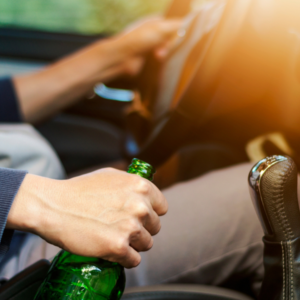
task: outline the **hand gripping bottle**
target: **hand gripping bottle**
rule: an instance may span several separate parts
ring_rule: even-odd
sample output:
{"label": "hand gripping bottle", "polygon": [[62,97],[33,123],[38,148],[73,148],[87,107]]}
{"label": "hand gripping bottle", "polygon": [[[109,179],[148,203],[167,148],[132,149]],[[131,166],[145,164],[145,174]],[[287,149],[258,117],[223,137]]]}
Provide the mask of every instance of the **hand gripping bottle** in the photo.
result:
{"label": "hand gripping bottle", "polygon": [[[104,259],[86,257],[75,255],[63,250],[62,249],[54,259],[46,277],[39,289],[34,299],[37,300],[70,300],[119,300],[122,295],[126,281],[124,269],[120,264],[103,260]],[[128,169],[128,173],[136,174],[151,181],[152,181],[155,170],[151,165],[138,159],[134,158]]]}

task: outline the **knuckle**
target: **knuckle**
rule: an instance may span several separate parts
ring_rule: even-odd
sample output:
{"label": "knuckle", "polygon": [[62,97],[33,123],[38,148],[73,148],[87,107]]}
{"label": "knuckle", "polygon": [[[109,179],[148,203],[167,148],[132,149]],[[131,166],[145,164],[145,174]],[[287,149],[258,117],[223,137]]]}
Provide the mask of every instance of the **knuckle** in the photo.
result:
{"label": "knuckle", "polygon": [[144,203],[142,202],[138,204],[136,204],[135,211],[137,215],[137,216],[142,217],[146,217],[150,215],[150,211],[149,207]]}
{"label": "knuckle", "polygon": [[151,186],[150,182],[149,182],[144,179],[140,178],[138,178],[136,186],[137,191],[142,194],[147,195],[149,194],[151,190]]}
{"label": "knuckle", "polygon": [[124,238],[120,238],[116,241],[115,242],[115,246],[114,244],[113,250],[116,254],[117,256],[121,257],[125,257],[127,255],[128,249],[128,244],[126,239]]}
{"label": "knuckle", "polygon": [[166,199],[164,198],[166,197],[163,197],[160,202],[158,212],[157,210],[158,215],[165,215],[167,213],[168,209],[168,203]]}
{"label": "knuckle", "polygon": [[127,229],[130,235],[132,233],[139,234],[141,231],[141,226],[137,220],[131,219],[129,221],[128,219],[127,225]]}
{"label": "knuckle", "polygon": [[168,209],[168,204],[165,200],[165,202],[162,209],[162,213],[163,215],[167,213]]}

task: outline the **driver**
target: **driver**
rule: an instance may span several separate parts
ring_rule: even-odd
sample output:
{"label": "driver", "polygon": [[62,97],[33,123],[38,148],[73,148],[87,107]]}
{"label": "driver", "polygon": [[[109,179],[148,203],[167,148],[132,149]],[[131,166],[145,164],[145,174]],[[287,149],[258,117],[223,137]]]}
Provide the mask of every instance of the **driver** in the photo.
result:
{"label": "driver", "polygon": [[[140,265],[136,268],[127,270],[127,286],[177,282],[207,284],[225,286],[238,289],[242,287],[257,293],[263,276],[262,253],[263,248],[261,238],[263,234],[251,203],[246,180],[251,165],[245,164],[213,172],[187,182],[177,184],[163,191],[163,196],[154,185],[136,176],[112,169],[106,169],[68,180],[59,181],[26,173],[22,171],[1,168],[0,173],[0,202],[1,208],[0,223],[2,236],[0,250],[2,259],[10,242],[13,229],[33,232],[49,243],[43,242],[43,247],[49,247],[53,244],[80,255],[95,256],[118,262],[128,268]],[[166,56],[172,39],[181,24],[177,21],[152,20],[130,31],[104,41],[100,41],[62,60],[39,72],[0,81],[0,117],[3,122],[36,122],[58,111],[91,91],[95,83],[106,81],[121,74],[136,74],[140,69],[145,54],[153,50],[160,59]],[[152,251],[139,254],[138,252],[150,249],[153,243],[152,235],[158,232],[162,224],[162,229],[159,235],[155,236]],[[169,204],[169,213],[160,221],[158,216],[165,214],[167,207],[166,198]]]}
{"label": "driver", "polygon": [[[128,268],[137,266],[141,259],[139,252],[151,249],[153,241],[152,236],[160,230],[160,216],[167,212],[167,203],[165,198],[153,184],[135,175],[112,169],[103,169],[87,175],[67,180],[60,181],[30,174],[24,171],[0,167],[0,260],[4,257],[12,237],[13,230],[27,231],[38,235],[48,242],[79,255],[97,257],[118,262]],[[169,41],[174,37],[180,25],[180,21],[155,19],[144,23],[115,37],[97,42],[74,54],[69,56],[39,72],[0,81],[0,121],[4,123],[28,122],[33,123],[46,117],[73,103],[82,96],[90,92],[96,83],[106,81],[122,74],[135,74],[141,67],[145,54],[152,52],[162,58],[166,55]],[[24,149],[16,149],[21,153]],[[1,262],[2,270],[5,265]]]}

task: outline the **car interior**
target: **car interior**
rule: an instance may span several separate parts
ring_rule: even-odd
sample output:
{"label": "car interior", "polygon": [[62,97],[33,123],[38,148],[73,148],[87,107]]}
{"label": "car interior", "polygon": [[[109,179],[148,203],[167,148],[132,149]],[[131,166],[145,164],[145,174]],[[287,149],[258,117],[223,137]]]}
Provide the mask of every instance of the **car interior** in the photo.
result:
{"label": "car interior", "polygon": [[[216,1],[194,0],[134,1],[127,9],[125,0],[111,1],[87,1],[86,7],[81,7],[85,1],[69,0],[61,7],[53,0],[48,17],[35,0],[18,6],[11,1],[0,0],[0,76],[4,77],[37,70],[97,40],[118,32],[132,21],[147,15],[157,13],[163,14],[165,18],[184,18],[184,25],[172,51],[165,62],[158,61],[152,54],[148,56],[141,74],[135,77],[120,77],[115,81],[96,84],[93,93],[60,113],[35,125],[36,129],[50,142],[62,162],[69,178],[99,168],[109,166],[124,170],[132,158],[137,157],[148,162],[158,170],[154,182],[160,188],[165,188],[175,183],[195,178],[210,171],[249,161],[256,162],[266,156],[280,154],[292,157],[299,169],[300,164],[298,139],[300,127],[296,112],[298,108],[293,99],[299,95],[299,47],[280,29],[274,36],[275,29],[290,26],[284,17],[277,19],[278,11],[285,12],[280,3],[274,7],[261,7],[258,0],[220,0]],[[125,289],[122,299],[221,299],[251,300],[255,297],[242,283],[240,290],[236,291],[220,287],[189,285],[165,285]],[[50,262],[42,259],[0,286],[0,299],[32,299],[49,268]],[[51,21],[51,13],[62,19],[67,16],[58,11],[62,8],[70,10],[70,20],[64,24],[60,21]],[[106,12],[104,19],[93,23],[93,13]],[[295,62],[298,72],[288,68],[290,62]],[[78,12],[81,8],[86,14],[80,20]],[[280,100],[283,95],[288,95],[284,104]],[[298,91],[293,95],[287,93],[291,89]],[[285,62],[282,53],[288,54]],[[122,12],[126,17],[119,18]],[[20,18],[22,12],[26,17]]]}

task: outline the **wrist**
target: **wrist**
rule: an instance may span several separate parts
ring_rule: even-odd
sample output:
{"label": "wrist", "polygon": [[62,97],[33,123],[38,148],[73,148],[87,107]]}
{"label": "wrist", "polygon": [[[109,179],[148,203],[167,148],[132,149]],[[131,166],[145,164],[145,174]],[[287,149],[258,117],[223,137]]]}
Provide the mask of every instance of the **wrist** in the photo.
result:
{"label": "wrist", "polygon": [[30,174],[27,174],[24,179],[16,196],[13,202],[7,219],[7,223],[6,227],[9,228],[29,232],[38,233],[44,225],[47,218],[47,204],[50,200],[50,195],[53,190],[53,186],[56,181],[51,179],[46,178]]}

